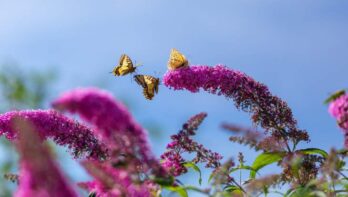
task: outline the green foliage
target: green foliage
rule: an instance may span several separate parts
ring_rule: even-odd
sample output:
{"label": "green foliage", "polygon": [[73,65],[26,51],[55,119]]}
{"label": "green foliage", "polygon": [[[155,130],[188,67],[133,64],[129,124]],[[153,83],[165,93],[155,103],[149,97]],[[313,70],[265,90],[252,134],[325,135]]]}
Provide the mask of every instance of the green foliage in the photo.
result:
{"label": "green foliage", "polygon": [[188,197],[188,194],[185,188],[180,186],[164,186],[166,187],[162,187],[165,189],[176,193],[182,197]]}
{"label": "green foliage", "polygon": [[310,155],[314,154],[318,154],[325,158],[327,158],[328,154],[327,152],[321,149],[315,148],[309,148],[305,149],[301,149],[297,151],[300,152],[304,154],[310,154]]}
{"label": "green foliage", "polygon": [[253,169],[255,169],[250,172],[250,178],[255,178],[257,172],[262,168],[273,163],[280,161],[286,153],[284,152],[265,152],[263,153],[262,153],[256,158],[251,167]]}
{"label": "green foliage", "polygon": [[97,194],[94,192],[92,192],[88,194],[88,197],[97,197]]}
{"label": "green foliage", "polygon": [[341,96],[345,94],[345,90],[343,89],[338,91],[337,91],[328,97],[324,102],[324,104],[329,104],[330,102],[335,100]]}
{"label": "green foliage", "polygon": [[34,72],[32,71],[27,73],[22,71],[20,68],[13,65],[9,66],[3,66],[0,71],[0,83],[1,97],[2,103],[0,107],[1,111],[6,111],[12,108],[20,109],[25,108],[37,108],[42,107],[43,104],[48,92],[48,85],[55,79],[55,75],[51,72]]}
{"label": "green foliage", "polygon": [[[55,78],[53,73],[45,71],[43,72],[38,72],[30,71],[26,72],[22,69],[15,65],[3,65],[0,69],[0,89],[1,93],[0,98],[0,111],[3,112],[8,111],[12,109],[19,109],[38,108],[43,107],[44,102],[47,97],[48,91],[48,87]],[[15,165],[17,162],[17,155],[15,151],[11,145],[6,139],[2,138],[0,141],[0,148],[4,150],[2,155],[7,161],[0,163],[0,197],[11,197],[11,188],[15,185],[9,181],[5,180],[2,176],[7,173],[15,171]]]}
{"label": "green foliage", "polygon": [[187,168],[191,168],[195,171],[199,173],[199,183],[201,186],[202,180],[202,176],[201,171],[197,165],[195,163],[191,162],[185,162],[183,165]]}
{"label": "green foliage", "polygon": [[240,166],[233,168],[230,170],[230,173],[232,173],[238,170],[242,170],[240,169],[244,170],[253,171],[256,173],[256,171],[253,167],[245,165],[240,165]]}
{"label": "green foliage", "polygon": [[159,177],[155,177],[154,179],[153,177],[153,181],[161,186],[169,186],[173,185],[175,181],[174,177],[164,178]]}

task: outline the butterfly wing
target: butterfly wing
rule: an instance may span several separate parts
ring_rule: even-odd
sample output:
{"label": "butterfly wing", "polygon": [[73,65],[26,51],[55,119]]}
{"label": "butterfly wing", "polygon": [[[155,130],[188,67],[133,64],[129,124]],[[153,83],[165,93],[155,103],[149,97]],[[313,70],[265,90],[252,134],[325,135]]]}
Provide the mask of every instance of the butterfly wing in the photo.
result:
{"label": "butterfly wing", "polygon": [[143,92],[145,97],[146,98],[150,100],[154,97],[155,91],[155,81],[153,77],[149,76],[144,76],[145,82],[147,86],[147,88],[143,90],[145,91]]}
{"label": "butterfly wing", "polygon": [[136,69],[133,64],[132,61],[128,55],[124,54],[120,56],[119,65],[115,67],[113,71],[111,72],[116,76],[121,76],[125,75],[129,73],[133,73],[135,70]]}
{"label": "butterfly wing", "polygon": [[151,101],[155,94],[155,92],[157,93],[158,91],[159,79],[148,75],[135,75],[134,77],[136,82],[143,87],[143,93],[145,98]]}
{"label": "butterfly wing", "polygon": [[146,88],[146,84],[144,75],[135,75],[134,78],[137,83],[145,89]]}
{"label": "butterfly wing", "polygon": [[154,83],[154,90],[156,93],[157,95],[158,91],[159,83],[159,79],[157,78],[155,78]]}
{"label": "butterfly wing", "polygon": [[185,56],[178,51],[179,50],[173,49],[172,48],[170,55],[167,67],[171,70],[174,70],[183,67],[188,66],[188,61]]}

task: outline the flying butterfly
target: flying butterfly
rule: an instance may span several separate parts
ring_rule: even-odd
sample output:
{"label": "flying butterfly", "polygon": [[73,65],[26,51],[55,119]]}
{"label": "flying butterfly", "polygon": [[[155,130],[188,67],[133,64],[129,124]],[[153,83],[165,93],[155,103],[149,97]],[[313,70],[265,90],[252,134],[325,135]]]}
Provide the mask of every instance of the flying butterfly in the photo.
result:
{"label": "flying butterfly", "polygon": [[125,54],[122,54],[119,61],[118,65],[115,67],[111,73],[112,73],[116,76],[123,76],[127,74],[135,72],[136,68],[133,64],[133,63],[129,56]]}
{"label": "flying butterfly", "polygon": [[188,61],[184,55],[177,50],[173,48],[171,51],[168,63],[167,65],[168,69],[173,70],[183,67],[185,67],[189,65]]}
{"label": "flying butterfly", "polygon": [[145,98],[151,101],[154,96],[156,92],[156,94],[158,93],[159,79],[148,75],[135,75],[134,78],[137,83],[141,86],[143,87],[143,93]]}
{"label": "flying butterfly", "polygon": [[328,97],[324,102],[324,104],[329,104],[330,102],[335,100],[346,93],[347,92],[343,89],[338,91],[337,91]]}

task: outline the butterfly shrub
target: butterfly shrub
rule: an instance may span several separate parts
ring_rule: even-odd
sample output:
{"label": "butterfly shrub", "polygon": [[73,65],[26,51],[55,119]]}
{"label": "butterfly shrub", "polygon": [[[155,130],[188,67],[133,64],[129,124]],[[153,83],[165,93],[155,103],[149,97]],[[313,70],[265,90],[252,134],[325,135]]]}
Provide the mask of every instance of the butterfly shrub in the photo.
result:
{"label": "butterfly shrub", "polygon": [[[252,129],[229,123],[225,124],[221,127],[231,133],[230,141],[248,146],[259,153],[251,163],[245,162],[243,153],[236,150],[231,151],[231,155],[222,155],[205,147],[192,137],[198,133],[199,125],[207,118],[207,113],[200,113],[191,117],[177,134],[172,135],[164,153],[157,159],[149,145],[147,133],[135,120],[124,105],[107,92],[96,88],[80,88],[65,92],[52,103],[52,110],[22,110],[6,112],[0,115],[0,134],[13,142],[20,156],[20,168],[18,176],[12,174],[18,186],[13,195],[19,197],[31,196],[44,197],[66,197],[79,196],[76,186],[88,191],[89,196],[108,197],[129,197],[165,196],[175,193],[181,196],[239,196],[266,196],[272,194],[282,196],[348,196],[348,178],[344,171],[348,145],[348,96],[345,92],[330,99],[329,112],[337,121],[345,136],[345,147],[339,150],[333,149],[328,152],[317,148],[298,148],[299,143],[303,147],[311,140],[306,130],[299,128],[290,108],[287,103],[272,94],[268,88],[242,72],[233,70],[221,65],[212,66],[188,65],[187,59],[178,50],[173,50],[168,64],[169,70],[162,79],[165,86],[175,90],[186,90],[193,93],[203,90],[230,99],[237,108],[251,115]],[[72,154],[93,178],[76,184],[69,181],[58,167],[44,142],[47,139],[51,139],[57,144],[68,147]],[[133,72],[135,68],[128,56],[122,56],[119,65],[114,71],[114,75],[123,75]],[[137,82],[150,92],[149,99],[153,97],[159,82],[158,78],[155,86],[151,86],[144,75],[136,75]],[[183,183],[180,176],[191,170],[197,172],[199,185],[194,186]],[[202,173],[200,166],[209,169],[210,175],[202,187]],[[278,168],[272,174],[261,175],[262,169],[271,165]],[[248,171],[249,176],[245,177],[237,174],[242,171]],[[74,120],[68,116],[77,114],[81,119]]]}

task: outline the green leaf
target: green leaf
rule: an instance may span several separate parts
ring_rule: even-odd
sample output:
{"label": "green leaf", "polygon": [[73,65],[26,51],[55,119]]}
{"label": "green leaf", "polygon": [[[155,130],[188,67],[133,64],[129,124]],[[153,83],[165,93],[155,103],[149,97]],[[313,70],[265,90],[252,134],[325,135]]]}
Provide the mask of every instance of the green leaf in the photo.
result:
{"label": "green leaf", "polygon": [[345,90],[343,89],[338,91],[337,91],[328,97],[324,102],[324,104],[329,104],[330,102],[335,100],[341,96],[345,94]]}
{"label": "green leaf", "polygon": [[285,154],[285,152],[265,152],[258,155],[258,156],[253,163],[251,167],[255,171],[251,171],[250,174],[250,178],[255,178],[256,174],[257,171],[266,166],[278,161],[282,159]]}
{"label": "green leaf", "polygon": [[345,155],[348,153],[348,149],[341,149],[337,151],[338,154]]}
{"label": "green leaf", "polygon": [[210,182],[213,178],[215,174],[213,173],[215,172],[212,172],[209,177],[208,179],[208,183],[210,183]]}
{"label": "green leaf", "polygon": [[231,192],[236,190],[240,190],[241,189],[237,186],[233,185],[229,185],[225,187],[224,190],[227,191]]}
{"label": "green leaf", "polygon": [[255,171],[255,169],[250,166],[244,165],[240,166],[239,166],[231,169],[229,173],[232,173],[240,169],[248,170],[251,171]]}
{"label": "green leaf", "polygon": [[89,193],[88,197],[96,197],[97,196],[95,192],[90,192],[92,193]]}
{"label": "green leaf", "polygon": [[[187,190],[195,191],[201,193],[205,191],[203,191],[197,187],[190,185],[186,185],[188,186],[183,187]],[[208,191],[207,193],[209,193]]]}
{"label": "green leaf", "polygon": [[325,158],[327,158],[328,154],[327,152],[321,149],[315,148],[306,148],[308,149],[303,149],[297,150],[300,152],[304,154],[310,154],[310,155],[314,154],[318,154],[324,157]]}
{"label": "green leaf", "polygon": [[165,186],[164,188],[170,191],[175,192],[181,196],[182,197],[188,197],[187,191],[182,187],[176,186],[177,187],[171,186]]}
{"label": "green leaf", "polygon": [[160,177],[157,177],[153,178],[153,181],[158,184],[162,186],[169,186],[173,185],[173,184],[175,180],[173,177],[165,178]]}
{"label": "green leaf", "polygon": [[202,178],[201,171],[197,165],[195,163],[191,162],[185,162],[183,165],[187,168],[191,168],[197,172],[199,173],[199,183],[201,186],[202,180]]}
{"label": "green leaf", "polygon": [[312,197],[316,196],[312,194],[312,190],[306,187],[299,187],[301,188],[297,188],[294,190],[288,195],[286,196],[291,197]]}
{"label": "green leaf", "polygon": [[229,196],[231,195],[236,196],[234,195],[239,196],[240,196],[244,193],[243,192],[238,186],[233,185],[229,185],[225,187],[224,190],[226,192],[227,192],[225,196]]}

